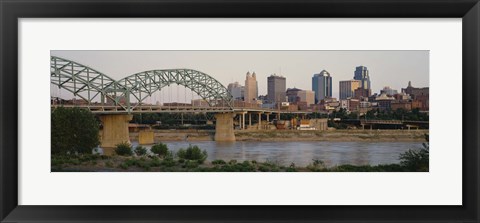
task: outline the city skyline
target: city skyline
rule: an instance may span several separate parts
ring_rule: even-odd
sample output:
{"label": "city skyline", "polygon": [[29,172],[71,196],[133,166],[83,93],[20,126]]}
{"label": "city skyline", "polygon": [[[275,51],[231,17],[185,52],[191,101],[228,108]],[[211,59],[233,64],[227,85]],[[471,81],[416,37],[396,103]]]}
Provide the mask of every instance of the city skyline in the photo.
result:
{"label": "city skyline", "polygon": [[51,55],[73,60],[91,67],[114,78],[121,78],[137,72],[154,69],[189,68],[204,72],[219,80],[225,87],[234,82],[244,83],[246,72],[257,73],[258,95],[267,95],[267,77],[273,74],[284,76],[286,80],[286,88],[296,88],[304,90],[311,90],[311,79],[314,74],[326,69],[331,75],[332,79],[333,97],[339,98],[339,82],[353,79],[355,68],[359,66],[364,66],[368,68],[371,81],[372,93],[378,93],[386,86],[399,91],[407,85],[409,80],[416,87],[429,87],[429,51],[424,51],[51,51]]}

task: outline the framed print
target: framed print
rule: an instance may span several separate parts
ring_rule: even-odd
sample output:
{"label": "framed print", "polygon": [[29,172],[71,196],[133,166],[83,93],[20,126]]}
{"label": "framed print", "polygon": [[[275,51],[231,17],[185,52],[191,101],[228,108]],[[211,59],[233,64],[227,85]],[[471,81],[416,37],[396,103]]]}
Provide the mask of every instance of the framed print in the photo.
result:
{"label": "framed print", "polygon": [[1,1],[1,108],[0,117],[1,193],[0,214],[2,222],[99,221],[155,222],[178,221],[227,221],[410,222],[478,222],[479,198],[478,108],[479,42],[478,32],[480,7],[477,1],[310,1],[237,2],[233,1],[99,1],[39,1]]}

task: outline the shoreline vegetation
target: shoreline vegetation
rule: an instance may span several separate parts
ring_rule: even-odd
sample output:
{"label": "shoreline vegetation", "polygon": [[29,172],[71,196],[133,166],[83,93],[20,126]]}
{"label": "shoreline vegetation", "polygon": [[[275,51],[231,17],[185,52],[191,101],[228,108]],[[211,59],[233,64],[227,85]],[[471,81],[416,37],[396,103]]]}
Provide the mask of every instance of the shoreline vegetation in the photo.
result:
{"label": "shoreline vegetation", "polygon": [[[429,130],[387,130],[369,129],[367,130],[302,130],[247,130],[235,131],[236,142],[237,141],[317,141],[346,142],[344,141],[357,142],[424,142],[424,134],[428,134]],[[215,130],[175,130],[152,130],[154,133],[155,141],[213,141]],[[130,132],[130,141],[138,141],[139,132]]]}
{"label": "shoreline vegetation", "polygon": [[[153,171],[158,172],[429,172],[429,143],[428,130],[334,130],[320,131],[276,130],[256,130],[236,131],[235,134],[238,141],[326,141],[423,141],[423,148],[412,148],[399,156],[400,164],[370,165],[359,166],[349,165],[328,166],[321,160],[312,159],[311,163],[304,167],[300,167],[293,163],[286,164],[275,160],[257,161],[217,160],[206,162],[208,155],[206,151],[191,143],[187,148],[183,148],[174,153],[164,143],[156,143],[149,151],[140,145],[134,148],[126,142],[116,145],[115,155],[111,156],[92,154],[92,148],[96,148],[100,143],[100,123],[91,112],[77,108],[69,109],[63,107],[52,110],[52,123],[51,172],[112,172],[116,171],[141,172]],[[155,141],[179,140],[212,139],[213,131],[203,130],[155,130]],[[136,137],[132,132],[129,137]]]}
{"label": "shoreline vegetation", "polygon": [[362,165],[342,165],[328,166],[321,160],[313,159],[311,163],[304,167],[296,166],[294,162],[286,165],[280,161],[268,160],[264,162],[260,162],[255,160],[238,162],[237,160],[214,160],[210,162],[206,162],[208,155],[205,150],[201,150],[198,146],[190,144],[189,148],[181,149],[175,153],[169,150],[166,144],[158,143],[153,146],[150,153],[142,146],[133,147],[127,143],[118,144],[115,150],[116,155],[112,156],[108,156],[96,154],[52,154],[51,163],[51,171],[54,172],[429,172],[429,154],[428,135],[424,134],[426,141],[421,149],[411,149],[399,155],[400,164]]}

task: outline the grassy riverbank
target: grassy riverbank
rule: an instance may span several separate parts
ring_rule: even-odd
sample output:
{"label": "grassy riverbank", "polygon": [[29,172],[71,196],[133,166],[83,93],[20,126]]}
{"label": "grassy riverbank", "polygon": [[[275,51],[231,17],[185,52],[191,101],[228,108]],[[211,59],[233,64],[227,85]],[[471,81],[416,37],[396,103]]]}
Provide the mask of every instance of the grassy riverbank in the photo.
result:
{"label": "grassy riverbank", "polygon": [[98,155],[83,155],[79,156],[56,156],[52,157],[52,172],[411,172],[417,170],[411,170],[399,164],[375,165],[376,166],[364,165],[360,166],[350,165],[343,165],[328,167],[321,161],[312,159],[312,163],[305,167],[297,167],[293,162],[289,165],[283,165],[273,161],[262,162],[252,161],[247,161],[239,162],[235,160],[226,161],[222,160],[217,160],[200,164],[195,162],[176,159],[170,160],[163,159],[155,156],[136,157],[114,156],[109,157]]}
{"label": "grassy riverbank", "polygon": [[206,151],[202,151],[196,146],[191,145],[186,149],[182,149],[174,153],[168,150],[165,144],[156,144],[157,149],[151,151],[155,154],[147,153],[144,147],[137,147],[133,152],[131,147],[127,144],[123,144],[123,146],[119,146],[116,151],[121,155],[107,156],[97,154],[63,155],[52,155],[51,168],[52,172],[428,172],[428,144],[424,144],[425,149],[418,151],[410,150],[400,155],[401,164],[372,165],[343,165],[327,166],[322,160],[314,160],[306,166],[298,166],[294,163],[285,165],[278,161],[270,161],[260,162],[253,160],[239,162],[236,160],[216,160],[209,162],[205,161],[208,155]]}

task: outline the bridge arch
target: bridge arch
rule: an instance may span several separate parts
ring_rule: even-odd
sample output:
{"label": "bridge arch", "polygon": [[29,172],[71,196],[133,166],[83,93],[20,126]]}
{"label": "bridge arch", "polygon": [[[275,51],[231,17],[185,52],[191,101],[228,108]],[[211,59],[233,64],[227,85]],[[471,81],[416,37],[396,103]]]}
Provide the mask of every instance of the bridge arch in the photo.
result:
{"label": "bridge arch", "polygon": [[117,105],[121,106],[125,109],[127,109],[125,105],[119,103],[119,98],[116,94],[124,95],[126,92],[126,88],[118,83],[117,81],[103,73],[92,68],[71,60],[66,59],[54,56],[51,56],[51,84],[55,85],[70,92],[75,96],[82,98],[90,104],[95,100],[100,100],[103,105],[105,98],[112,100]]}
{"label": "bridge arch", "polygon": [[[233,98],[225,86],[209,75],[199,71],[191,69],[176,69],[154,70],[140,72],[124,78],[118,81],[92,68],[70,60],[54,56],[51,56],[51,83],[74,94],[85,100],[90,104],[95,100],[99,99],[103,105],[105,97],[118,106],[123,107],[126,111],[130,111],[137,106],[154,93],[171,84],[176,84],[184,86],[197,94],[211,106],[218,106],[227,107],[233,110]],[[129,104],[130,99],[136,99],[138,103],[133,106]],[[120,98],[126,98],[127,103],[122,102]]]}
{"label": "bridge arch", "polygon": [[118,81],[122,85],[127,88],[132,96],[139,102],[143,102],[148,97],[157,91],[172,84],[178,84],[190,89],[197,94],[211,106],[219,106],[233,108],[233,98],[225,86],[224,86],[214,78],[203,72],[191,69],[165,69],[163,70],[155,70],[145,71],[131,75]]}

